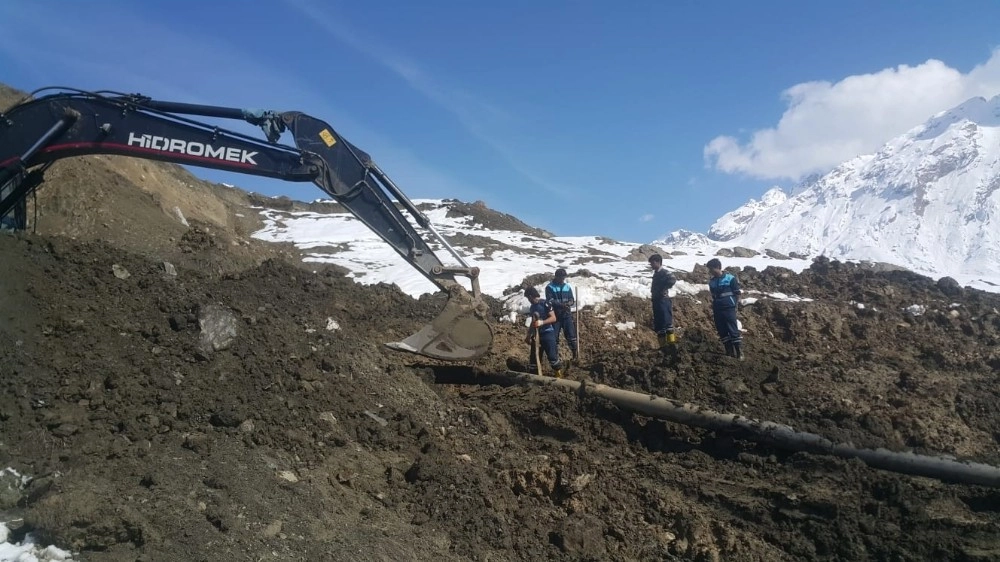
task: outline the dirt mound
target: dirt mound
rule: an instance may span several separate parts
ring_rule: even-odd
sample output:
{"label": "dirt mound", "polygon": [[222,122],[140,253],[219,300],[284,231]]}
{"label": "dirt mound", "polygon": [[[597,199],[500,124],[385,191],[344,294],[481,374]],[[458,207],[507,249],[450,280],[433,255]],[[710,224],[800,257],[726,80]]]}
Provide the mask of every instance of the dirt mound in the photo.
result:
{"label": "dirt mound", "polygon": [[[252,239],[250,235],[262,227],[261,218],[250,206],[276,206],[291,200],[267,198],[197,178],[181,166],[148,160],[116,156],[95,155],[57,160],[45,173],[45,180],[28,201],[29,229],[39,234],[66,237],[83,241],[104,241],[116,247],[198,268],[210,267],[222,273],[256,265],[268,258],[298,256],[298,251],[289,245],[270,244]],[[196,254],[175,243],[193,227],[212,238],[217,245],[226,247],[226,252],[216,252],[214,262],[206,263]],[[0,112],[27,95],[0,84]]]}
{"label": "dirt mound", "polygon": [[[501,324],[496,353],[474,368],[437,365],[380,346],[409,334],[434,315],[442,304],[438,298],[411,299],[390,286],[360,286],[331,270],[315,273],[276,259],[228,275],[180,266],[172,276],[160,260],[95,243],[27,235],[0,237],[0,255],[11,272],[2,278],[0,350],[2,462],[35,477],[5,519],[24,518],[18,533],[34,532],[91,560],[167,560],[291,558],[393,560],[634,560],[997,559],[1000,492],[874,470],[857,461],[776,450],[744,439],[633,415],[606,403],[548,389],[470,384],[523,354],[520,330]],[[716,409],[776,421],[852,443],[958,455],[997,464],[998,299],[975,291],[952,297],[927,279],[821,263],[801,276],[777,270],[743,273],[744,285],[816,297],[810,304],[762,300],[743,310],[749,360],[738,364],[720,354],[703,303],[676,299],[683,337],[676,357],[652,350],[652,334],[605,328],[615,314],[647,322],[646,302],[626,298],[605,318],[583,314],[584,361],[570,376],[692,401]],[[221,315],[233,333],[221,340],[208,340],[211,316]],[[179,238],[197,253],[214,248]],[[914,303],[927,307],[918,317],[903,309]]]}
{"label": "dirt mound", "polygon": [[[874,470],[857,461],[774,449],[735,433],[711,432],[628,413],[606,402],[545,388],[485,384],[526,359],[521,329],[498,323],[494,352],[473,366],[444,365],[383,347],[414,332],[444,307],[441,295],[413,300],[391,285],[358,286],[334,268],[301,267],[296,251],[250,240],[259,220],[247,205],[298,208],[288,199],[264,199],[196,179],[179,167],[122,158],[90,157],[57,162],[38,194],[37,234],[0,235],[0,256],[8,273],[0,278],[0,460],[33,478],[23,491],[0,490],[0,510],[19,538],[28,532],[97,561],[314,559],[326,560],[1000,560],[1000,491]],[[739,271],[744,288],[814,299],[796,303],[764,297],[741,310],[748,360],[740,364],[722,355],[703,296],[674,299],[681,339],[675,355],[657,352],[649,330],[617,331],[617,322],[652,323],[647,300],[623,298],[599,314],[584,310],[581,325],[583,360],[568,376],[678,399],[718,410],[781,423],[859,446],[947,454],[1000,466],[1000,353],[1000,297],[903,272],[820,260],[801,275],[779,268]],[[535,233],[520,221],[473,204],[466,209],[482,222]],[[678,276],[703,283],[704,270]]]}
{"label": "dirt mound", "polygon": [[470,203],[466,203],[455,200],[445,200],[452,204],[447,214],[448,217],[471,217],[473,223],[492,230],[506,230],[525,233],[534,236],[549,238],[552,234],[542,229],[532,227],[511,215],[490,209],[483,200]]}

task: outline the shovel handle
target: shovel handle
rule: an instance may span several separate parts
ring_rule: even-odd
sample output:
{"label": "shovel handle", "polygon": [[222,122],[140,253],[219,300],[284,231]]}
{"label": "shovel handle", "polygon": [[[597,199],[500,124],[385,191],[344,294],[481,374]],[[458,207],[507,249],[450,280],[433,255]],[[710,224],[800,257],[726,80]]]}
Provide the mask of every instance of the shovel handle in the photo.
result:
{"label": "shovel handle", "polygon": [[577,352],[578,356],[582,361],[582,325],[580,321],[581,311],[579,287],[577,291],[575,302],[576,307],[574,320],[577,334]]}
{"label": "shovel handle", "polygon": [[537,321],[539,317],[538,313],[532,313],[532,324],[534,332],[533,343],[533,349],[536,366],[537,375],[541,377],[542,371],[540,360],[540,340],[538,328],[535,325],[535,321]]}

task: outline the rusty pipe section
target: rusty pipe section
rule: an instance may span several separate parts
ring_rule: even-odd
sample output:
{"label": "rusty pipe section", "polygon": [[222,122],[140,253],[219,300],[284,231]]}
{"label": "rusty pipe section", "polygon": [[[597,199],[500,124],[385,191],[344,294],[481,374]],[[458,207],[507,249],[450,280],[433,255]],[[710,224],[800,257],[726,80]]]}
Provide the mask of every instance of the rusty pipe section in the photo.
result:
{"label": "rusty pipe section", "polygon": [[797,431],[789,426],[768,421],[760,421],[734,414],[716,412],[706,408],[653,395],[619,389],[600,384],[590,384],[564,379],[507,371],[507,375],[521,383],[554,386],[569,389],[581,395],[605,398],[622,408],[656,418],[711,430],[742,430],[748,432],[753,440],[787,450],[832,455],[843,458],[857,458],[872,467],[906,474],[929,477],[946,481],[995,487],[1000,487],[1000,468],[984,464],[887,450],[858,448],[848,444],[835,443],[817,434]]}

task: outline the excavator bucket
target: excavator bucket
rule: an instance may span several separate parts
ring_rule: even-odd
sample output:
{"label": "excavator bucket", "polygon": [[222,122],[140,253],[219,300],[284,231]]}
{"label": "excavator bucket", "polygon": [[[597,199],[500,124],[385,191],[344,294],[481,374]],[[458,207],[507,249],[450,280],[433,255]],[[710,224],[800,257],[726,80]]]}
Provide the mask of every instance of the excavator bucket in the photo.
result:
{"label": "excavator bucket", "polygon": [[492,343],[494,334],[491,326],[484,320],[486,305],[480,300],[474,299],[463,290],[453,290],[445,308],[435,319],[414,334],[399,342],[393,342],[385,344],[391,349],[410,352],[437,359],[449,361],[477,359],[488,351]]}

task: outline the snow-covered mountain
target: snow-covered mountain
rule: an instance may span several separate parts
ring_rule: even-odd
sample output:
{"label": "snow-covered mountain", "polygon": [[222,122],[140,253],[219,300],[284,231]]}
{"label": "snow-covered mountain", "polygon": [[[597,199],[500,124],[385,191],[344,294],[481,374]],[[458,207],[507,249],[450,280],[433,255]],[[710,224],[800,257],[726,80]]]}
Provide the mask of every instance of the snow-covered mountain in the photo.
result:
{"label": "snow-covered mountain", "polygon": [[[531,275],[549,275],[558,267],[566,267],[582,294],[582,304],[597,304],[619,294],[647,295],[649,272],[645,257],[655,251],[665,255],[667,267],[686,272],[715,255],[724,256],[725,266],[779,266],[799,271],[819,255],[846,261],[868,261],[895,264],[933,277],[952,276],[962,284],[1000,292],[1000,153],[1000,96],[991,100],[975,98],[932,119],[884,145],[877,153],[858,157],[821,176],[810,177],[788,193],[776,188],[717,220],[707,235],[688,231],[675,231],[649,245],[616,241],[598,236],[558,237],[480,205],[448,200],[417,201],[438,232],[482,271],[480,281],[483,291],[517,306],[518,296],[513,289]],[[436,291],[435,287],[351,214],[324,203],[307,211],[260,208],[266,227],[253,236],[275,242],[291,242],[308,253],[307,260],[342,265],[361,283],[390,282],[413,296]],[[679,291],[695,293],[703,286],[679,284]]]}
{"label": "snow-covered mountain", "polygon": [[653,242],[654,245],[671,248],[676,251],[685,251],[695,253],[701,253],[710,252],[715,248],[719,246],[717,242],[705,234],[681,229],[676,231],[671,232],[662,238]]}
{"label": "snow-covered mountain", "polygon": [[867,260],[896,264],[932,277],[951,276],[963,284],[994,291],[1000,290],[1000,95],[991,99],[973,98],[890,141],[874,154],[860,156],[842,164],[824,176],[808,180],[788,195],[778,189],[770,189],[759,202],[754,200],[720,218],[709,230],[708,240],[760,250],[766,248],[785,253],[795,252],[810,256],[823,255],[834,259]]}
{"label": "snow-covered mountain", "polygon": [[738,237],[744,233],[748,225],[764,212],[785,202],[789,198],[780,188],[776,187],[767,191],[760,201],[752,199],[744,205],[720,217],[712,226],[706,239],[719,241],[728,241]]}

